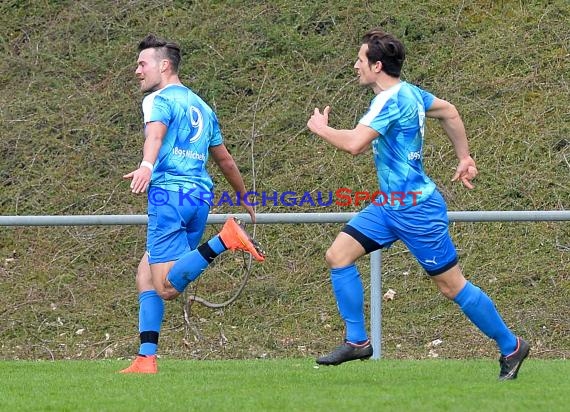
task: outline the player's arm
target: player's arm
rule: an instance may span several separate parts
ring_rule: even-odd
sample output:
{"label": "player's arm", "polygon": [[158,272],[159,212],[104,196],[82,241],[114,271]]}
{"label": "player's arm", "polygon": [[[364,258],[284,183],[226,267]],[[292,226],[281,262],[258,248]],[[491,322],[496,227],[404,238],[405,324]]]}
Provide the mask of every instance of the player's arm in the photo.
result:
{"label": "player's arm", "polygon": [[426,116],[438,119],[452,144],[459,162],[456,172],[451,181],[460,180],[467,188],[471,189],[475,186],[471,185],[471,180],[475,178],[478,173],[475,162],[470,155],[468,142],[465,129],[464,124],[455,106],[443,99],[435,98],[432,104],[426,112]]}
{"label": "player's arm", "polygon": [[138,194],[146,191],[150,182],[153,168],[157,158],[164,137],[167,131],[167,126],[161,122],[155,121],[146,124],[145,129],[145,142],[143,148],[143,159],[138,169],[124,176],[125,179],[131,179],[131,183],[130,185],[132,192]]}
{"label": "player's arm", "polygon": [[327,105],[321,114],[318,108],[315,108],[314,112],[307,122],[307,126],[312,132],[339,149],[349,153],[353,155],[357,155],[362,153],[369,149],[371,142],[379,135],[377,131],[365,125],[359,124],[352,130],[342,129],[334,129],[328,125],[328,116],[331,108]]}
{"label": "player's arm", "polygon": [[[240,194],[241,199],[243,202],[246,191],[245,185],[242,176],[236,163],[224,144],[209,147],[209,151],[210,155],[221,171],[224,176],[235,192]],[[255,213],[253,207],[245,203],[241,202],[244,207],[250,216],[253,222],[255,222]]]}

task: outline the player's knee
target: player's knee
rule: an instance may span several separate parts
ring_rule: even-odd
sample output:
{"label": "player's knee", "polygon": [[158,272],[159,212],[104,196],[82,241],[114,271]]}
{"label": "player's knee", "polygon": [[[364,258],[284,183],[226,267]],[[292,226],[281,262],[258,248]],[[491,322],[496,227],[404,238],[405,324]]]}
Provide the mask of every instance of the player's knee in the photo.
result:
{"label": "player's knee", "polygon": [[457,265],[456,265],[450,269],[442,274],[431,277],[436,283],[440,293],[448,299],[453,300],[457,295],[461,291],[465,285],[466,281]]}
{"label": "player's knee", "polygon": [[328,266],[331,267],[333,262],[334,262],[335,258],[334,252],[333,252],[330,247],[326,252],[325,255],[325,260]]}
{"label": "player's knee", "polygon": [[326,251],[325,256],[325,260],[328,266],[331,268],[341,267],[346,266],[351,263],[347,257],[345,256],[336,249],[332,247]]}
{"label": "player's knee", "polygon": [[179,294],[176,290],[172,288],[173,289],[167,289],[157,290],[157,292],[162,299],[167,300],[172,300],[176,298]]}
{"label": "player's knee", "polygon": [[135,280],[135,282],[137,286],[137,288],[145,290],[146,289],[152,289],[153,287],[153,282],[151,277],[146,275],[146,274],[141,275],[138,271]]}

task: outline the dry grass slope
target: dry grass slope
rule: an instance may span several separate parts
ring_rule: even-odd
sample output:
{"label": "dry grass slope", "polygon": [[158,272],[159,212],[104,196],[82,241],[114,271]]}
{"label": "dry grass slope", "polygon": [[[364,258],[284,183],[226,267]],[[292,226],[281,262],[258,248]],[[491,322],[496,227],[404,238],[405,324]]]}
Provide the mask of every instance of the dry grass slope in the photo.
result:
{"label": "dry grass slope", "polygon": [[[469,192],[449,181],[455,166],[454,153],[437,123],[430,123],[425,149],[427,168],[446,196],[451,210],[560,210],[570,208],[569,33],[570,6],[563,0],[542,2],[476,1],[360,1],[294,2],[286,0],[252,2],[242,1],[40,1],[6,0],[0,6],[0,87],[4,93],[0,110],[0,208],[2,215],[63,214],[144,214],[145,199],[132,196],[121,177],[138,163],[142,146],[140,96],[133,74],[137,41],[149,32],[180,41],[184,51],[181,78],[217,109],[227,143],[250,185],[260,191],[326,191],[342,187],[371,191],[376,184],[369,154],[354,159],[313,138],[304,125],[314,106],[332,105],[331,124],[350,129],[367,108],[371,92],[357,88],[352,69],[361,34],[372,25],[380,25],[404,39],[409,51],[404,77],[455,103],[463,115],[480,171],[476,190]],[[130,356],[137,350],[137,301],[133,283],[136,265],[144,250],[144,227],[62,227],[58,228],[0,228],[0,358],[94,358]],[[256,235],[271,253],[266,263],[255,266],[244,292],[234,304],[216,311],[193,304],[185,321],[183,300],[168,304],[160,350],[163,355],[181,358],[233,358],[311,356],[328,349],[343,336],[322,256],[341,225],[258,225]],[[570,357],[570,223],[464,223],[451,226],[466,274],[493,297],[509,325],[533,342],[533,356],[548,358]],[[397,291],[397,298],[383,306],[384,356],[392,358],[427,358],[426,343],[440,338],[440,357],[495,357],[494,345],[475,331],[453,304],[440,297],[401,244],[384,253],[383,286]],[[244,274],[242,256],[227,254],[195,284],[192,292],[216,302],[227,300],[240,284]],[[257,212],[353,211],[337,207],[292,209],[268,204]],[[229,188],[217,170],[211,168],[219,191]],[[360,265],[368,286],[366,258]],[[223,206],[213,212],[237,211]]]}

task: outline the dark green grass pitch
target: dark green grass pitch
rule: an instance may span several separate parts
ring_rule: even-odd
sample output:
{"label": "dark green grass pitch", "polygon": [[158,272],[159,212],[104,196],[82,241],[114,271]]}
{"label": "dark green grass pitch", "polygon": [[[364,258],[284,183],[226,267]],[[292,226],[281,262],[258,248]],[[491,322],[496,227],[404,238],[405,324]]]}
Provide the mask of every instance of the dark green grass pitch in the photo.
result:
{"label": "dark green grass pitch", "polygon": [[127,365],[128,361],[0,361],[0,411],[264,411],[347,411],[351,410],[430,411],[567,411],[570,400],[570,362],[563,360],[527,360],[516,381],[497,382],[498,362],[487,360],[420,360],[384,360],[348,363],[335,367],[317,367],[312,359],[189,361],[160,359],[158,375],[121,375],[116,372]]}

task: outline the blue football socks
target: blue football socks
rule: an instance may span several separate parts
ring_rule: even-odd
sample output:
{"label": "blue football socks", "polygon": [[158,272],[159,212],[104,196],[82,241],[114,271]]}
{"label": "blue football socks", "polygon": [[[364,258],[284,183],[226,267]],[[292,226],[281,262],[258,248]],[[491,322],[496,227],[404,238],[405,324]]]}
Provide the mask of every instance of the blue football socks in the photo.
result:
{"label": "blue football socks", "polygon": [[506,356],[516,350],[517,344],[517,338],[506,325],[497,310],[491,299],[479,288],[468,282],[457,295],[454,300],[469,319],[488,337],[496,341],[502,355]]}
{"label": "blue football socks", "polygon": [[339,268],[332,268],[330,271],[331,280],[334,292],[336,297],[338,309],[342,319],[344,320],[346,328],[346,341],[353,343],[367,342],[368,337],[366,331],[364,315],[364,292],[360,276],[355,263],[348,266]]}
{"label": "blue football socks", "polygon": [[189,283],[197,279],[213,260],[226,249],[219,236],[219,234],[197,248],[185,254],[173,265],[168,274],[167,278],[175,289],[179,292],[182,293]]}
{"label": "blue football socks", "polygon": [[219,235],[217,235],[210,239],[207,243],[208,245],[216,255],[216,256],[227,250],[226,246],[223,243]]}
{"label": "blue football socks", "polygon": [[[226,249],[219,236],[215,236],[206,243],[182,256],[171,269],[168,275],[168,278],[172,285],[181,293],[189,283],[197,278],[210,263],[221,253]],[[156,354],[158,345],[158,340],[164,313],[164,302],[154,289],[139,294],[139,329],[141,345],[138,354],[147,356]]]}
{"label": "blue football socks", "polygon": [[164,314],[164,303],[162,299],[155,290],[149,290],[139,294],[139,321],[140,345],[139,354],[147,356],[157,354],[158,338]]}

